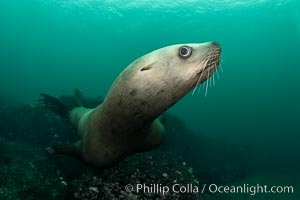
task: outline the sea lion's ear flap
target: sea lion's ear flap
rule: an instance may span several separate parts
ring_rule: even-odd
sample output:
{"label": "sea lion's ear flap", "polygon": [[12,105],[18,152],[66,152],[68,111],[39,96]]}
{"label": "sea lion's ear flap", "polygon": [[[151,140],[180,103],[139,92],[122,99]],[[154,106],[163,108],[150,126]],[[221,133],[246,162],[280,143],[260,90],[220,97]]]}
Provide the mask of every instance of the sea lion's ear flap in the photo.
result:
{"label": "sea lion's ear flap", "polygon": [[140,71],[144,71],[149,70],[152,68],[152,64],[148,64],[150,65],[143,66]]}
{"label": "sea lion's ear flap", "polygon": [[156,62],[155,60],[154,62],[152,62],[148,64],[145,63],[145,65],[141,67],[140,71],[146,71],[152,69],[152,68]]}

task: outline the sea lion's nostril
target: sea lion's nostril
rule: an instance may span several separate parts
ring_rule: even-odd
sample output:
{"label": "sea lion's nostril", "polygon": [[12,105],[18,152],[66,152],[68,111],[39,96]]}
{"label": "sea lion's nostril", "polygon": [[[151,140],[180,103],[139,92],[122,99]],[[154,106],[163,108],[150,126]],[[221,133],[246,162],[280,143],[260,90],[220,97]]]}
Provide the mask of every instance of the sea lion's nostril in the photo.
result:
{"label": "sea lion's nostril", "polygon": [[220,44],[217,42],[211,42],[212,45],[216,47],[220,48]]}

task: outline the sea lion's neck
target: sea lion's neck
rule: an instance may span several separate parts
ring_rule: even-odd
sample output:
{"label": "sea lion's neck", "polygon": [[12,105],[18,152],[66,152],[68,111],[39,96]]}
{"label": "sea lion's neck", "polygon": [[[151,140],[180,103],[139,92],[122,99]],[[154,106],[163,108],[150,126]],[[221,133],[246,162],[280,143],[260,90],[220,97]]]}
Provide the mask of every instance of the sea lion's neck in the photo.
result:
{"label": "sea lion's neck", "polygon": [[120,132],[124,133],[133,134],[143,129],[144,130],[146,126],[151,124],[164,110],[155,109],[152,102],[145,99],[144,95],[138,95],[139,90],[131,87],[133,84],[125,80],[120,76],[115,82],[109,92],[102,104],[96,108],[97,120],[101,120],[101,128],[103,131],[103,126],[108,126],[104,129],[109,129],[113,132]]}

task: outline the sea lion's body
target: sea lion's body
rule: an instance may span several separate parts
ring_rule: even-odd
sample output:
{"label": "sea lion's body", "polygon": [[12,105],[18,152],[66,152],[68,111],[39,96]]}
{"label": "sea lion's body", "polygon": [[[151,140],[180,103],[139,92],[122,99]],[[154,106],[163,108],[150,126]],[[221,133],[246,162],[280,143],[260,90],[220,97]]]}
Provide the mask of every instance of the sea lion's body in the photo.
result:
{"label": "sea lion's body", "polygon": [[68,117],[71,122],[77,129],[79,134],[80,140],[73,145],[62,147],[53,147],[57,153],[63,153],[77,156],[85,162],[90,165],[98,167],[106,167],[114,165],[130,154],[150,150],[160,145],[164,137],[164,127],[158,117],[191,90],[210,77],[219,64],[220,48],[218,44],[214,43],[203,43],[200,44],[175,45],[156,50],[138,59],[131,64],[120,74],[111,87],[107,95],[102,103],[94,109],[90,109],[82,107],[76,107],[68,112]]}

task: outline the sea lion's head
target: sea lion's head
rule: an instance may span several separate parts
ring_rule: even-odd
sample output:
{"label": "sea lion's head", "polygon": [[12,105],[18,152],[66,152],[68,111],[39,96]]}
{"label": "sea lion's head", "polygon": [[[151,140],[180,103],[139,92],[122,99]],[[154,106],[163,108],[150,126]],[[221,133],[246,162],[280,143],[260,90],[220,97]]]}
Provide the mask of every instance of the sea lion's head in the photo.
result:
{"label": "sea lion's head", "polygon": [[156,116],[160,114],[175,103],[181,98],[194,88],[209,78],[218,67],[221,53],[221,48],[219,44],[214,42],[209,42],[207,43],[179,44],[165,47],[154,51],[141,57],[129,65],[120,75],[116,84],[119,88],[114,95],[114,96],[118,94],[123,97],[122,99],[127,102],[133,104],[144,112],[151,115]]}

